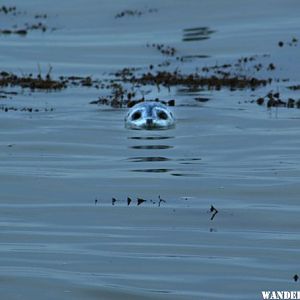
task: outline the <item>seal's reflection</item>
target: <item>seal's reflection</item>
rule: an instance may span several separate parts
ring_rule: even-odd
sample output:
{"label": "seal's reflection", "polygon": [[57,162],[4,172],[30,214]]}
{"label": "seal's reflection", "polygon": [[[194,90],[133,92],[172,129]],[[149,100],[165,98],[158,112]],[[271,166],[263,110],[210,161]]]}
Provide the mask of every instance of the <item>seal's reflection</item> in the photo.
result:
{"label": "seal's reflection", "polygon": [[[150,150],[149,154],[145,156],[139,156],[129,157],[128,160],[129,162],[145,164],[152,163],[156,165],[150,168],[143,166],[145,167],[138,169],[131,169],[132,172],[136,172],[159,173],[164,173],[172,171],[172,169],[166,168],[165,164],[172,159],[161,155],[157,155],[157,150],[166,150],[174,148],[174,145],[168,141],[172,141],[174,138],[174,136],[163,136],[159,135],[155,136],[142,135],[138,136],[137,135],[133,136],[129,136],[128,139],[135,141],[134,145],[129,146],[130,149],[137,150]],[[165,143],[161,143],[164,139]],[[139,141],[139,143],[136,142]]]}

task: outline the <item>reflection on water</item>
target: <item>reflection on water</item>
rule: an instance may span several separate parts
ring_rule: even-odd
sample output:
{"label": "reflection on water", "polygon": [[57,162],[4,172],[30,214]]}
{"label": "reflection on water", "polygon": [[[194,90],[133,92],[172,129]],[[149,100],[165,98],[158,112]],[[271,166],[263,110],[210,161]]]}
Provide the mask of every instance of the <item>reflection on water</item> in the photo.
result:
{"label": "reflection on water", "polygon": [[183,36],[182,41],[186,42],[193,41],[197,41],[209,39],[211,34],[212,34],[216,31],[210,29],[209,27],[197,27],[193,28],[188,28],[183,30]]}
{"label": "reflection on water", "polygon": [[201,161],[203,159],[199,158],[186,158],[182,159],[179,159],[177,160],[181,163],[180,164],[184,165],[185,163],[185,165],[192,164],[197,164],[197,161]]}
{"label": "reflection on water", "polygon": [[189,173],[172,173],[169,175],[173,176],[182,177],[197,177],[201,176],[201,174],[193,173],[195,174]]}
{"label": "reflection on water", "polygon": [[[205,89],[198,87],[190,86],[192,87],[178,88],[176,91],[176,95],[181,96],[186,96],[190,98],[190,99],[194,99],[196,102],[195,104],[195,102],[194,101],[192,105],[199,106],[196,103],[199,103],[203,103],[208,101],[212,99]],[[180,104],[176,106],[187,106],[187,104]]]}
{"label": "reflection on water", "polygon": [[210,100],[210,98],[206,97],[195,97],[194,100],[198,102],[206,102]]}
{"label": "reflection on water", "polygon": [[[193,166],[198,165],[201,160],[199,157],[180,157],[178,158],[174,157],[174,147],[173,141],[175,138],[174,136],[156,135],[158,136],[151,135],[147,135],[149,132],[141,131],[139,136],[136,135],[127,137],[135,145],[130,145],[128,149],[132,149],[129,153],[134,152],[135,155],[126,159],[130,164],[134,163],[130,169],[131,172],[152,173],[168,173],[173,176],[199,176],[195,171]],[[144,156],[140,155],[136,155],[136,150],[147,150],[147,155]],[[162,140],[166,140],[166,143],[158,142]],[[157,144],[152,143],[156,140]],[[152,144],[148,144],[150,140]],[[146,152],[140,152],[144,154]]]}
{"label": "reflection on water", "polygon": [[189,86],[187,87],[181,87],[176,90],[176,94],[179,96],[188,96],[196,94],[197,95],[201,93],[205,92],[205,89],[201,87],[195,86]]}
{"label": "reflection on water", "polygon": [[[138,135],[136,134],[127,138],[134,141],[139,141],[139,143],[134,145],[129,146],[130,149],[137,150],[149,150],[150,155],[144,156],[135,156],[127,158],[127,161],[134,163],[134,169],[129,170],[132,172],[157,173],[166,173],[174,170],[167,165],[171,160],[170,158],[161,155],[157,155],[157,151],[163,150],[165,155],[165,151],[174,148],[174,145],[172,145],[172,141],[174,138],[174,136],[162,135],[159,134],[154,136],[152,132],[151,135],[146,135],[150,133],[144,131],[140,131]],[[164,143],[158,142],[162,140],[168,140],[168,143]],[[141,167],[140,169],[136,169],[137,163],[139,163]],[[149,163],[153,164],[153,168],[149,168]],[[152,144],[148,144],[148,141],[152,141]],[[153,141],[159,141],[155,144],[153,144]],[[145,162],[148,165],[145,168]]]}
{"label": "reflection on water", "polygon": [[128,139],[139,140],[158,140],[171,139],[175,138],[172,136],[135,136],[131,137],[128,137]]}
{"label": "reflection on water", "polygon": [[155,168],[157,169],[153,168],[154,169],[149,168],[147,169],[140,169],[130,170],[133,172],[139,172],[154,173],[166,173],[174,170],[171,169],[161,168]]}
{"label": "reflection on water", "polygon": [[135,149],[141,149],[145,150],[146,149],[150,150],[157,149],[168,149],[173,148],[173,146],[167,145],[133,145],[135,146],[131,146],[130,148]]}
{"label": "reflection on water", "polygon": [[171,159],[164,157],[131,157],[133,158],[128,158],[129,161],[136,162],[153,162],[168,161]]}
{"label": "reflection on water", "polygon": [[136,140],[140,141],[138,145],[133,145],[128,148],[135,149],[149,150],[158,149],[169,149],[174,147],[173,145],[157,144],[150,144],[152,145],[147,144],[147,141],[155,141],[166,140],[170,140],[174,139],[174,136],[162,135],[153,135],[153,133],[150,134],[152,135],[146,135],[149,134],[147,131],[142,131],[138,133],[141,135],[134,134],[136,135],[132,136],[128,136],[127,139],[132,140]]}
{"label": "reflection on water", "polygon": [[199,54],[197,55],[186,55],[181,57],[181,61],[184,62],[190,62],[196,59],[203,59],[211,57],[209,55]]}

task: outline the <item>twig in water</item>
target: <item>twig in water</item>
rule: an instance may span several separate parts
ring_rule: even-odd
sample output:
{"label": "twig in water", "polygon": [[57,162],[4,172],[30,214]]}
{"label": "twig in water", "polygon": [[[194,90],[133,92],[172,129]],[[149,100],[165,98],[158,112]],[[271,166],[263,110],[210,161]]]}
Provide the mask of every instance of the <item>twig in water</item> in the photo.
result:
{"label": "twig in water", "polygon": [[294,281],[297,282],[299,278],[299,277],[296,273],[293,277]]}
{"label": "twig in water", "polygon": [[218,210],[213,206],[211,206],[210,211],[211,213],[212,211],[212,213],[211,219],[212,221],[218,212]]}
{"label": "twig in water", "polygon": [[160,195],[158,196],[159,200],[158,206],[160,207],[161,203],[161,202],[166,203],[166,200],[162,199],[161,199]]}
{"label": "twig in water", "polygon": [[137,198],[137,204],[138,206],[144,202],[148,201],[141,198]]}

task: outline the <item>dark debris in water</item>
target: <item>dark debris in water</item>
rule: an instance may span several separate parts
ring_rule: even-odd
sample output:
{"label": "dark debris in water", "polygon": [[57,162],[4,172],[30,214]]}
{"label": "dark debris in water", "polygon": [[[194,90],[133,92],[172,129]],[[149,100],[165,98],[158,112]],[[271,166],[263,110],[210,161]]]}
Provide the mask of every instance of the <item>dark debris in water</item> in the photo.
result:
{"label": "dark debris in water", "polygon": [[2,29],[1,31],[0,29],[0,34],[3,35],[17,34],[18,35],[27,35],[27,30],[25,29],[9,30],[11,29]]}
{"label": "dark debris in water", "polygon": [[[94,205],[100,204],[104,205],[111,204],[111,205],[116,207],[133,206],[134,203],[136,205],[134,206],[154,207],[152,206],[161,207],[166,204],[172,202],[171,199],[165,199],[159,195],[158,194],[157,200],[149,198],[139,197],[134,197],[128,196],[124,198],[120,198],[112,197],[110,202],[106,202],[106,201],[102,199],[101,202],[99,197],[95,197],[94,200]],[[218,213],[219,211],[212,204],[209,210],[210,214],[211,212],[211,216],[210,220],[212,221]],[[210,232],[215,232],[218,230],[212,228],[211,227]],[[185,197],[183,200],[188,201],[190,197]],[[298,276],[297,274],[293,277],[296,282],[298,279],[298,277],[295,280],[295,276]],[[175,209],[173,209],[173,212],[175,212]]]}
{"label": "dark debris in water", "polygon": [[90,104],[105,105],[109,105],[116,108],[126,106],[130,102],[132,97],[135,97],[135,93],[130,93],[126,91],[122,84],[114,82],[111,82],[104,87],[111,90],[111,94],[105,97],[100,97],[96,100],[91,101]]}
{"label": "dark debris in water", "polygon": [[48,15],[44,13],[45,14],[37,14],[33,17],[36,19],[47,19],[48,17]]}
{"label": "dark debris in water", "polygon": [[290,39],[292,40],[287,41],[283,42],[285,41],[279,41],[278,44],[279,47],[284,47],[286,45],[290,47],[296,47],[298,44],[298,38],[294,37],[292,38]]}
{"label": "dark debris in water", "polygon": [[[276,68],[275,64],[271,62],[265,66],[260,62],[253,64],[261,57],[257,55],[251,55],[253,56],[243,57],[239,58],[236,62],[232,63],[228,63],[221,65],[208,66],[202,67],[201,71],[205,73],[212,73],[218,75],[228,76],[231,75],[235,75],[237,76],[242,74],[246,74],[250,72],[250,70],[257,72],[258,72],[264,69],[268,71],[272,71],[276,69]],[[261,56],[263,57],[261,58],[265,58],[270,56],[266,54]]]}
{"label": "dark debris in water", "polygon": [[161,198],[159,194],[158,198],[159,198],[158,206],[160,207],[161,205],[161,203],[166,203],[167,201]]}
{"label": "dark debris in water", "polygon": [[17,11],[16,6],[8,6],[2,5],[4,6],[0,7],[0,13],[3,13],[7,15],[8,14],[16,15],[17,13]]}
{"label": "dark debris in water", "polygon": [[53,112],[54,110],[54,108],[44,108],[44,109],[29,107],[19,107],[3,105],[0,105],[0,111],[5,112],[13,111],[26,112],[32,113],[43,112]]}
{"label": "dark debris in water", "polygon": [[92,87],[98,89],[112,88],[111,87],[111,85],[105,85],[103,81],[98,79],[94,79],[90,76],[60,76],[59,79],[61,82],[65,83],[67,87],[74,86],[88,87]]}
{"label": "dark debris in water", "polygon": [[[25,23],[24,27],[17,29],[0,29],[0,34],[3,35],[9,35],[14,34],[18,35],[23,36],[27,35],[30,31],[39,31],[46,32],[48,29],[47,25],[41,22],[37,22],[39,23],[28,24],[30,23]],[[55,30],[55,28],[50,29],[53,30]]]}
{"label": "dark debris in water", "polygon": [[251,103],[255,102],[259,105],[265,105],[269,108],[276,107],[298,108],[299,110],[300,106],[300,99],[297,100],[292,98],[284,99],[281,97],[279,92],[274,93],[274,92],[270,91],[266,96],[257,98],[256,100],[252,100]]}
{"label": "dark debris in water", "polygon": [[[158,199],[158,200],[149,199],[145,199],[141,197],[137,197],[135,201],[133,199],[132,197],[127,196],[126,200],[122,199],[117,199],[116,197],[112,197],[111,200],[111,204],[112,206],[116,206],[117,204],[121,204],[123,203],[128,206],[129,206],[134,202],[136,203],[136,206],[141,206],[146,203],[150,204],[151,205],[156,205],[159,207],[161,207],[161,205],[167,203],[167,200],[163,199],[159,194]],[[95,205],[102,204],[105,202],[100,200],[97,196],[94,200],[94,203]]]}
{"label": "dark debris in water", "polygon": [[300,90],[300,85],[292,85],[294,86],[289,86],[288,88],[295,91],[298,90]]}
{"label": "dark debris in water", "polygon": [[[148,44],[146,45],[148,48],[151,47],[157,50],[162,54],[168,56],[174,56],[176,54],[177,50],[173,47],[163,44],[158,44],[154,43],[152,44]],[[150,68],[151,70],[151,67]]]}
{"label": "dark debris in water", "polygon": [[218,212],[218,210],[212,205],[210,209],[210,212],[212,213],[211,217],[211,220],[213,220]]}
{"label": "dark debris in water", "polygon": [[141,198],[137,198],[137,204],[138,206],[147,201],[147,200]]}
{"label": "dark debris in water", "polygon": [[115,15],[115,18],[132,17],[139,17],[143,15],[151,13],[155,13],[158,12],[158,9],[154,8],[150,8],[146,10],[138,10],[126,9],[120,12]]}
{"label": "dark debris in water", "polygon": [[117,201],[117,199],[113,197],[112,200],[112,205],[116,205],[115,204]]}
{"label": "dark debris in water", "polygon": [[[50,29],[45,22],[48,17],[49,16],[45,13],[38,13],[33,16],[34,20],[26,22],[23,26],[21,26],[13,25],[12,28],[0,28],[0,35],[9,35],[13,34],[21,36],[25,36],[31,31],[38,31],[45,32],[49,30]],[[7,15],[17,16],[21,14],[26,15],[28,14],[26,12],[22,12],[17,9],[16,6],[3,6],[1,7],[0,8],[0,14],[3,13]],[[43,20],[43,22],[37,22],[37,20]],[[51,28],[52,31],[57,29],[55,28]]]}

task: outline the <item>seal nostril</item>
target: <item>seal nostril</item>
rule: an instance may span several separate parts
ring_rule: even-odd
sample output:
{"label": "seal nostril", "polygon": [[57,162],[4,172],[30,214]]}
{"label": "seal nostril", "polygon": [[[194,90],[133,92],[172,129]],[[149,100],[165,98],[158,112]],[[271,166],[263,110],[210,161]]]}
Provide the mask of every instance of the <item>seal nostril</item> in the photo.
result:
{"label": "seal nostril", "polygon": [[146,121],[147,125],[152,125],[153,121],[152,119],[147,119]]}
{"label": "seal nostril", "polygon": [[140,119],[142,115],[141,116],[141,112],[138,111],[134,113],[131,118],[132,118],[133,121]]}
{"label": "seal nostril", "polygon": [[157,114],[158,118],[160,119],[167,120],[168,119],[168,115],[163,111],[159,111]]}

